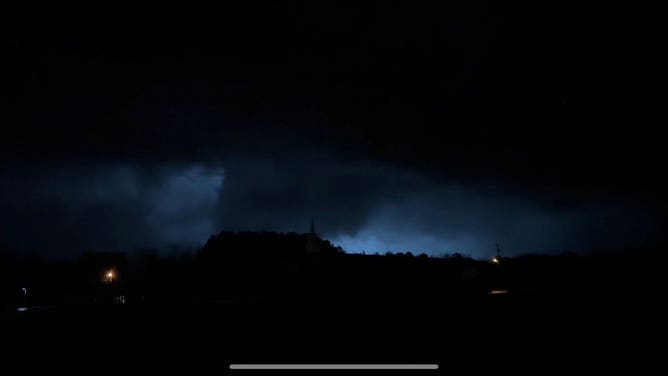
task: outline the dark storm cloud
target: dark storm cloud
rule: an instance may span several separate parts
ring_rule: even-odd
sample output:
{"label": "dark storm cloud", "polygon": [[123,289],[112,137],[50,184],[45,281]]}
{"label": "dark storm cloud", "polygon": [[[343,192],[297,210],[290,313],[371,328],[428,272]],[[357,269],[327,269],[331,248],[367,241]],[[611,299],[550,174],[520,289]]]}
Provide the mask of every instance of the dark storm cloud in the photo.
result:
{"label": "dark storm cloud", "polygon": [[593,200],[570,200],[565,205],[563,195],[534,192],[492,181],[472,183],[438,180],[426,175],[369,160],[358,160],[304,147],[297,151],[270,156],[258,154],[223,158],[220,165],[120,165],[28,167],[4,173],[0,202],[0,220],[3,230],[2,243],[11,249],[40,251],[53,255],[74,255],[84,249],[132,251],[139,248],[193,247],[203,244],[210,235],[222,230],[308,231],[310,217],[315,216],[318,233],[352,252],[375,252],[396,251],[435,254],[458,252],[482,258],[494,250],[494,243],[501,243],[505,253],[576,251],[646,244],[661,240],[660,211],[646,202],[630,202],[622,197]]}
{"label": "dark storm cloud", "polygon": [[277,147],[272,139],[249,139],[249,133],[294,134],[308,144],[450,178],[473,179],[492,177],[525,185],[556,186],[573,191],[591,190],[648,193],[638,187],[656,187],[654,194],[667,186],[655,173],[665,152],[655,134],[665,121],[665,58],[658,51],[662,9],[617,5],[606,7],[583,6],[575,10],[556,5],[536,4],[529,7],[484,1],[464,4],[439,3],[422,5],[378,3],[347,5],[336,2],[236,5],[211,13],[171,7],[106,14],[93,11],[85,18],[18,16],[6,22],[3,98],[3,123],[10,125],[11,134],[2,140],[2,158],[141,159],[199,162],[233,149]]}
{"label": "dark storm cloud", "polygon": [[101,165],[92,167],[54,166],[48,169],[38,168],[28,168],[3,174],[4,188],[0,197],[0,220],[3,230],[2,243],[12,249],[23,251],[35,251],[53,255],[72,256],[84,250],[127,251],[145,247],[162,248],[173,246],[196,246],[202,243],[215,229],[211,220],[213,207],[223,180],[222,172],[214,169],[206,169],[198,165],[154,166]]}
{"label": "dark storm cloud", "polygon": [[442,2],[427,5],[378,3],[353,4],[319,2],[240,4],[210,13],[165,6],[148,9],[87,9],[87,17],[75,17],[76,12],[16,13],[2,23],[0,168],[3,241],[24,248],[47,246],[120,248],[195,243],[221,228],[303,231],[313,214],[321,233],[352,248],[400,248],[438,252],[452,249],[478,254],[499,240],[509,252],[593,247],[613,243],[640,243],[655,236],[668,187],[662,173],[665,151],[658,133],[666,119],[666,61],[660,50],[664,10],[632,5],[584,6],[573,9],[557,4],[518,5],[486,1],[461,4]]}
{"label": "dark storm cloud", "polygon": [[317,219],[318,228],[327,234],[354,234],[362,227],[370,215],[382,205],[416,189],[423,179],[373,161],[352,161],[348,158],[343,159],[322,151],[305,149],[270,158],[242,157],[225,160],[226,183],[221,192],[219,203],[219,223],[222,228],[238,230],[249,229],[306,232],[312,215]]}
{"label": "dark storm cloud", "polygon": [[482,258],[494,252],[496,243],[501,243],[507,255],[615,248],[643,244],[648,245],[661,240],[661,210],[646,201],[630,201],[623,196],[599,196],[595,199],[556,191],[531,191],[522,186],[511,186],[497,181],[461,182],[440,179],[373,161],[351,161],[327,153],[310,151],[266,158],[248,157],[225,161],[226,183],[221,190],[217,213],[220,228],[235,230],[271,230],[304,232],[308,230],[310,216],[315,216],[318,232],[351,252],[409,251],[416,253],[438,254],[459,252]]}
{"label": "dark storm cloud", "polygon": [[550,253],[566,251],[588,251],[598,249],[613,249],[627,246],[650,245],[663,239],[661,227],[657,222],[661,216],[660,211],[647,205],[625,202],[622,198],[605,202],[586,202],[566,207],[544,204],[557,202],[559,197],[547,197],[523,191],[517,188],[503,188],[495,184],[483,185],[434,184],[420,191],[407,194],[401,199],[386,203],[378,208],[355,236],[339,235],[334,240],[350,251],[381,252],[385,251],[442,254],[457,252],[477,257],[492,256],[496,249],[494,244],[500,243],[505,255],[516,255],[524,253]]}

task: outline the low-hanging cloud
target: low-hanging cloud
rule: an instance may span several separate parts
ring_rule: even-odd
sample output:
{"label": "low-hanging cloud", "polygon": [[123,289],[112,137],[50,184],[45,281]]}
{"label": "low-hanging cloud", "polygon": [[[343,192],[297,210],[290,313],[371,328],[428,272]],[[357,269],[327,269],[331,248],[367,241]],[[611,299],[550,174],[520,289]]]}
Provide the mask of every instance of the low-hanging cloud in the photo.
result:
{"label": "low-hanging cloud", "polygon": [[27,168],[6,173],[3,180],[8,182],[0,197],[1,216],[0,221],[4,230],[2,242],[11,249],[42,252],[59,255],[72,255],[85,250],[126,251],[144,247],[159,248],[171,246],[194,246],[203,243],[208,235],[213,232],[212,211],[224,178],[222,170],[205,168],[199,165],[147,166],[102,165],[93,167],[67,166],[47,169]]}
{"label": "low-hanging cloud", "polygon": [[495,243],[500,243],[504,253],[575,251],[650,243],[660,237],[656,211],[641,202],[609,198],[596,201],[570,198],[563,194],[533,192],[495,182],[458,182],[439,179],[372,160],[354,160],[329,153],[296,150],[279,155],[237,155],[209,164],[177,164],[72,166],[41,168],[25,168],[5,172],[2,178],[7,182],[0,192],[2,243],[11,249],[40,251],[54,255],[72,255],[83,250],[131,251],[140,248],[196,247],[204,243],[209,236],[221,230],[308,232],[311,215],[315,217],[317,233],[350,252],[410,252],[436,255],[457,252],[483,258],[495,252]]}
{"label": "low-hanging cloud", "polygon": [[354,162],[325,153],[295,153],[268,158],[240,158],[226,161],[226,183],[221,192],[217,213],[219,227],[231,230],[268,230],[304,232],[308,230],[309,217],[314,215],[318,232],[350,252],[423,252],[434,255],[458,252],[481,258],[494,253],[498,242],[506,254],[576,251],[639,245],[656,241],[660,234],[656,225],[656,211],[645,204],[612,197],[600,198],[596,201],[559,192],[537,192],[496,182],[461,182],[437,180],[419,173],[368,160]]}
{"label": "low-hanging cloud", "polygon": [[448,184],[428,187],[422,191],[408,194],[401,199],[381,206],[369,219],[356,236],[339,235],[334,241],[353,252],[406,252],[436,254],[450,254],[456,252],[480,258],[493,255],[498,242],[505,255],[516,255],[526,253],[550,253],[566,251],[586,251],[596,249],[610,249],[651,244],[660,238],[660,229],[655,225],[656,211],[643,205],[614,200],[603,202],[584,202],[566,207],[545,204],[558,199],[529,193],[520,194],[502,187]]}

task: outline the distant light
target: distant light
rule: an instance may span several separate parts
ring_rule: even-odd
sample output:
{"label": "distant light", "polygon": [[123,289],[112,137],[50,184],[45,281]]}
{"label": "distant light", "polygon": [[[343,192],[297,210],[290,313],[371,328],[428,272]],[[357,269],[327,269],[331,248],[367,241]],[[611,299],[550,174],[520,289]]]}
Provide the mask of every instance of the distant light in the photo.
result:
{"label": "distant light", "polygon": [[494,257],[489,261],[494,264],[499,264],[500,262],[499,258],[498,257]]}
{"label": "distant light", "polygon": [[106,282],[110,283],[113,282],[114,276],[115,276],[113,270],[109,270],[105,275],[106,279]]}
{"label": "distant light", "polygon": [[24,312],[28,310],[28,308],[26,307],[19,307],[15,310],[19,312]]}
{"label": "distant light", "polygon": [[488,293],[491,295],[495,295],[506,294],[510,292],[507,290],[492,290]]}

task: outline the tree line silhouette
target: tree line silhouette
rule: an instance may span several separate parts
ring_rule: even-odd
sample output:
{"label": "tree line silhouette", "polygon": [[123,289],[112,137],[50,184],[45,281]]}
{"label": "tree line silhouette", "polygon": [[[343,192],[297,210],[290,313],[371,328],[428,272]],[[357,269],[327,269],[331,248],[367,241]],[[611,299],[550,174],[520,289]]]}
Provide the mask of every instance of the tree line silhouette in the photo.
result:
{"label": "tree line silhouette", "polygon": [[[124,303],[190,302],[194,300],[229,299],[257,296],[335,296],[340,295],[376,298],[396,296],[417,298],[444,294],[461,295],[483,294],[491,289],[509,289],[516,293],[524,291],[579,291],[584,289],[605,288],[620,291],[652,288],[665,258],[662,248],[581,254],[567,253],[556,255],[528,255],[503,259],[497,264],[456,254],[445,257],[416,256],[411,253],[388,253],[381,255],[349,254],[313,233],[239,232],[224,231],[210,238],[203,247],[194,253],[177,253],[166,256],[154,250],[127,253],[84,252],[76,261],[51,260],[35,255],[21,255],[4,250],[0,255],[0,281],[3,307],[77,303],[110,303],[113,296],[123,295]],[[114,281],[105,284],[104,272],[114,269]]]}

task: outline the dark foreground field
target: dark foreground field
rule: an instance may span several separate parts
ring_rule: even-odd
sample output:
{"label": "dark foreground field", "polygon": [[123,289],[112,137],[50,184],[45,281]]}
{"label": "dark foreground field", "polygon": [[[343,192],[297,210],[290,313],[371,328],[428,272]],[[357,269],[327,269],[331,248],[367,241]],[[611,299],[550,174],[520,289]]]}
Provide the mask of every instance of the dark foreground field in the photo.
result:
{"label": "dark foreground field", "polygon": [[[44,372],[51,374],[232,374],[247,375],[252,371],[228,370],[229,363],[439,363],[439,371],[356,371],[363,374],[455,374],[484,372],[537,374],[552,373],[584,374],[617,371],[634,374],[649,372],[660,358],[661,331],[658,297],[647,291],[616,287],[612,289],[551,289],[511,291],[507,294],[490,295],[483,291],[421,295],[403,294],[394,298],[391,293],[351,296],[329,295],[239,299],[172,304],[108,306],[76,305],[27,310],[22,312],[6,311],[2,314],[3,359],[4,374],[26,374]],[[321,374],[334,375],[334,371],[267,371],[263,374]],[[339,374],[352,374],[356,372],[340,370]]]}

